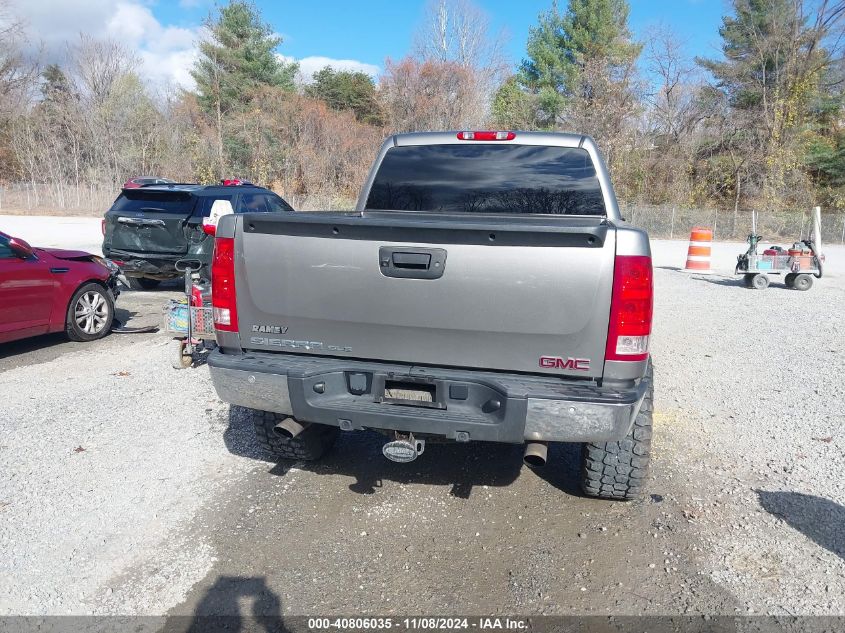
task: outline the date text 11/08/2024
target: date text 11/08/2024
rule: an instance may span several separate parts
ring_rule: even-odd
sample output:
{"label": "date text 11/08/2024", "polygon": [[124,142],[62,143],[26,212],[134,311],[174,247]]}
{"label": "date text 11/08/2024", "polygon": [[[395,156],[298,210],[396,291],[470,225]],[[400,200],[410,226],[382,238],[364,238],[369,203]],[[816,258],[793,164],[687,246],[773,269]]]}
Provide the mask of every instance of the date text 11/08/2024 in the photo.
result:
{"label": "date text 11/08/2024", "polygon": [[391,629],[410,630],[509,630],[519,631],[528,629],[528,623],[522,619],[495,617],[480,617],[476,618],[456,617],[452,618],[434,617],[410,617],[402,618],[380,617],[356,617],[354,618],[309,618],[307,625],[309,630],[387,630]]}

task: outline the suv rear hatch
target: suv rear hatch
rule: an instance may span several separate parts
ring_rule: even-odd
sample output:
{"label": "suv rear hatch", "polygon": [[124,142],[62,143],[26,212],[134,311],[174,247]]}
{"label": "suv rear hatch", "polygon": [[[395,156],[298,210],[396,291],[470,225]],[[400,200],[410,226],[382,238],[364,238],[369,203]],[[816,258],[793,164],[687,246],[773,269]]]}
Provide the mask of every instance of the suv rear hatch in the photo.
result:
{"label": "suv rear hatch", "polygon": [[188,252],[189,244],[187,224],[193,213],[196,199],[190,192],[174,190],[168,191],[141,188],[124,190],[105,216],[104,233],[104,248],[123,252],[145,254],[183,255]]}

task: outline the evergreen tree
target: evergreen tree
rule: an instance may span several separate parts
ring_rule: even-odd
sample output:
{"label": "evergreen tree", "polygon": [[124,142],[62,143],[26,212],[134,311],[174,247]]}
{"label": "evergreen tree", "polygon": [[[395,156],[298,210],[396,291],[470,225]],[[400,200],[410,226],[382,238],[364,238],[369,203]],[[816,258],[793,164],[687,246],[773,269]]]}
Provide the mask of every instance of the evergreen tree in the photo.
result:
{"label": "evergreen tree", "polygon": [[[698,63],[712,74],[718,88],[722,89],[728,97],[732,107],[740,109],[754,109],[763,106],[763,101],[781,90],[789,78],[785,73],[796,63],[795,54],[807,34],[807,21],[797,10],[795,0],[734,0],[733,7],[735,14],[723,17],[723,24],[719,31],[722,41],[723,60],[697,59]],[[820,50],[819,55],[825,54]]]}
{"label": "evergreen tree", "polygon": [[537,106],[535,97],[521,89],[517,76],[511,76],[501,85],[494,95],[491,108],[494,125],[498,128],[511,129],[531,129],[537,125],[535,119]]}
{"label": "evergreen tree", "polygon": [[217,132],[218,176],[224,176],[226,161],[226,144],[231,145],[230,151],[243,155],[245,149],[225,134],[225,120],[229,115],[246,111],[263,87],[274,87],[292,91],[298,65],[282,61],[274,51],[282,42],[270,25],[263,22],[257,7],[243,0],[233,0],[221,9],[216,19],[210,17],[205,24],[210,36],[199,44],[200,55],[191,73],[197,85],[198,101],[201,108],[215,120]]}
{"label": "evergreen tree", "polygon": [[328,106],[335,110],[352,110],[359,121],[376,125],[382,125],[382,113],[376,97],[375,85],[371,77],[362,72],[336,71],[330,67],[326,67],[314,74],[313,83],[305,87],[306,95],[326,102]]}
{"label": "evergreen tree", "polygon": [[749,164],[749,189],[745,192],[761,201],[766,208],[777,207],[804,194],[811,195],[807,172],[821,182],[836,183],[835,171],[841,160],[838,132],[829,134],[841,117],[843,103],[840,95],[832,93],[831,87],[840,83],[841,77],[831,77],[837,61],[828,44],[837,45],[838,39],[831,37],[839,31],[844,9],[824,3],[818,6],[811,21],[804,0],[733,0],[733,14],[724,17],[720,30],[724,60],[697,59],[698,63],[712,74],[715,88],[728,102],[730,120],[741,123],[742,133],[719,142],[719,155],[727,153],[740,154]]}
{"label": "evergreen tree", "polygon": [[591,80],[585,81],[584,69],[587,64],[600,64],[610,80],[614,80],[630,66],[640,53],[641,45],[633,42],[627,24],[629,8],[626,0],[570,0],[566,13],[561,15],[555,1],[550,10],[540,14],[538,26],[530,28],[527,49],[528,56],[520,66],[519,78],[522,85],[539,96],[539,104],[547,125],[553,125],[561,114],[568,99],[575,97],[589,97],[591,90]]}
{"label": "evergreen tree", "polygon": [[803,160],[816,184],[824,188],[827,195],[837,198],[834,203],[840,207],[845,203],[845,122],[842,115],[845,108],[845,93],[843,89],[845,68],[838,64],[827,73],[826,84],[836,86],[836,89],[823,92],[811,105],[810,110],[812,121],[804,135],[806,139]]}
{"label": "evergreen tree", "polygon": [[67,77],[61,67],[56,64],[48,64],[42,72],[42,77],[43,83],[41,87],[41,92],[45,103],[56,102],[63,102],[72,95],[72,87]]}
{"label": "evergreen tree", "polygon": [[224,111],[238,110],[247,107],[256,89],[262,86],[274,86],[293,91],[297,64],[284,63],[274,51],[282,42],[282,38],[275,35],[272,26],[262,22],[260,14],[255,6],[242,0],[234,0],[220,9],[217,19],[208,18],[206,24],[210,37],[199,43],[200,56],[190,74],[196,82],[200,105],[209,113],[215,113],[218,106]]}

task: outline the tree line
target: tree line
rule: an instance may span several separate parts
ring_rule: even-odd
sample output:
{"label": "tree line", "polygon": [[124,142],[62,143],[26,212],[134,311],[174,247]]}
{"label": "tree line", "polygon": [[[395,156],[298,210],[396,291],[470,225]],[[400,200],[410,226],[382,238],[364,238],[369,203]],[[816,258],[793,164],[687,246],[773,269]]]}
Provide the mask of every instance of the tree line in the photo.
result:
{"label": "tree line", "polygon": [[618,195],[626,202],[766,211],[821,205],[830,210],[845,211],[845,130],[843,126],[843,44],[845,2],[830,0],[732,0],[719,30],[722,52],[719,58],[689,58],[684,41],[667,27],[653,27],[638,40],[630,31],[627,0],[554,0],[531,27],[523,60],[515,65],[505,58],[505,34],[492,31],[488,17],[469,0],[431,0],[406,58],[386,60],[380,77],[327,67],[302,82],[297,67],[276,53],[283,41],[251,2],[232,0],[209,16],[192,73],[195,90],[151,86],[144,80],[137,55],[120,43],[84,35],[69,43],[62,64],[43,65],[26,54],[24,27],[0,0],[0,184],[27,183],[49,190],[54,204],[80,207],[93,189],[115,191],[128,176],[159,175],[185,182],[213,182],[233,175],[272,187],[296,205],[311,207],[348,206],[355,198],[383,137],[396,132],[442,129],[502,129],[570,131],[593,135],[609,164]]}

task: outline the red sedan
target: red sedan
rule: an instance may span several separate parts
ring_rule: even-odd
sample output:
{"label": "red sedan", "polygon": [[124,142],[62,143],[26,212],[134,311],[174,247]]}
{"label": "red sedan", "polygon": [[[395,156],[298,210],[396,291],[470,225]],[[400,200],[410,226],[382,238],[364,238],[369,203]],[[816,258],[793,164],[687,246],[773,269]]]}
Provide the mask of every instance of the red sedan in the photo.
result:
{"label": "red sedan", "polygon": [[64,331],[72,341],[91,341],[104,337],[110,331],[114,315],[114,302],[117,295],[117,267],[108,261],[85,252],[46,248],[34,248],[22,240],[0,232],[0,343],[47,333]]}

